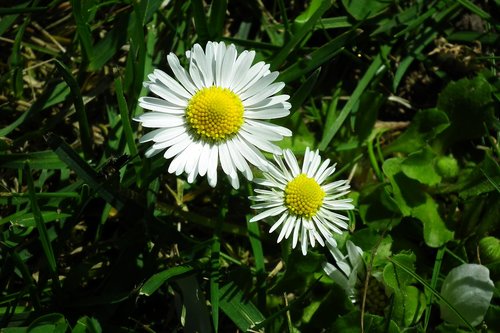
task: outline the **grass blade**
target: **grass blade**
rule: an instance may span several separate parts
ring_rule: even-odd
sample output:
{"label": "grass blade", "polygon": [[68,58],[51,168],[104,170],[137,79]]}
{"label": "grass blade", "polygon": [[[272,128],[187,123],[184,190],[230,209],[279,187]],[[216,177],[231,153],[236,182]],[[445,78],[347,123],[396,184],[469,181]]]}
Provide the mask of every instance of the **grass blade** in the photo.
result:
{"label": "grass blade", "polygon": [[116,78],[114,84],[115,82],[115,87],[118,103],[118,107],[120,112],[123,129],[127,143],[128,148],[129,152],[132,156],[137,156],[138,154],[133,131],[131,126],[128,106],[123,93],[123,88],[122,83],[120,78]]}
{"label": "grass blade", "polygon": [[287,83],[294,80],[311,71],[317,68],[341,52],[348,43],[352,42],[356,35],[357,35],[361,32],[352,30],[340,35],[303,58],[307,60],[301,60],[285,69],[280,75],[277,80]]}
{"label": "grass blade", "polygon": [[194,21],[197,33],[200,40],[202,42],[208,41],[210,38],[210,33],[208,28],[207,20],[205,15],[203,1],[201,0],[191,0],[191,7]]}
{"label": "grass blade", "polygon": [[85,110],[83,100],[80,89],[76,81],[69,70],[61,61],[55,60],[55,65],[59,72],[70,88],[71,93],[73,98],[75,109],[77,115],[83,152],[85,159],[89,160],[93,157],[92,150],[92,135]]}
{"label": "grass blade", "polygon": [[105,200],[118,210],[122,209],[126,206],[125,201],[120,195],[112,190],[107,183],[101,183],[101,179],[99,179],[99,175],[66,143],[60,138],[54,135],[49,135],[48,140],[49,145],[64,163],[65,163],[81,178]]}
{"label": "grass blade", "polygon": [[84,60],[84,63],[87,64],[93,59],[93,46],[91,32],[87,23],[83,16],[82,12],[82,8],[83,2],[76,0],[70,0],[74,18],[76,23],[76,28],[78,37],[80,41],[81,46]]}
{"label": "grass blade", "polygon": [[453,307],[446,299],[442,297],[440,293],[438,292],[430,285],[425,281],[417,274],[410,269],[405,266],[397,261],[392,259],[393,258],[388,258],[388,260],[403,270],[414,278],[426,288],[438,299],[446,304],[463,322],[472,332],[477,332],[472,325]]}
{"label": "grass blade", "polygon": [[147,296],[151,295],[165,283],[171,279],[180,276],[184,274],[193,272],[194,267],[189,265],[184,265],[180,266],[174,267],[155,274],[148,279],[142,286],[139,291],[139,294]]}
{"label": "grass blade", "polygon": [[224,26],[227,6],[227,0],[214,0],[211,4],[209,22],[210,36],[212,40],[219,40],[222,36],[224,30]]}
{"label": "grass blade", "polygon": [[39,233],[39,239],[41,243],[44,254],[48,264],[48,266],[53,277],[53,282],[55,287],[59,289],[59,282],[57,274],[57,265],[52,246],[45,223],[42,214],[38,205],[37,199],[35,193],[35,189],[30,166],[29,162],[27,162],[24,167],[24,172],[26,176],[31,206],[31,208],[37,229]]}
{"label": "grass blade", "polygon": [[[382,55],[378,54],[374,59],[369,67],[359,82],[351,96],[348,101],[344,106],[341,111],[334,123],[332,127],[327,127],[324,132],[322,140],[319,146],[319,150],[324,150],[328,145],[338,131],[341,127],[348,116],[352,110],[353,107],[359,99],[364,91],[372,80],[380,73],[380,70],[384,68],[383,64]],[[328,118],[327,121],[328,124]]]}
{"label": "grass blade", "polygon": [[253,327],[264,321],[265,317],[245,295],[243,291],[233,282],[229,282],[220,288],[220,307],[229,318],[244,332],[246,332]]}
{"label": "grass blade", "polygon": [[311,16],[302,26],[301,28],[279,52],[273,57],[273,61],[271,63],[271,69],[276,69],[280,67],[289,55],[297,46],[301,41],[314,27],[316,23],[327,10],[334,4],[330,1],[322,1],[321,5],[318,8]]}

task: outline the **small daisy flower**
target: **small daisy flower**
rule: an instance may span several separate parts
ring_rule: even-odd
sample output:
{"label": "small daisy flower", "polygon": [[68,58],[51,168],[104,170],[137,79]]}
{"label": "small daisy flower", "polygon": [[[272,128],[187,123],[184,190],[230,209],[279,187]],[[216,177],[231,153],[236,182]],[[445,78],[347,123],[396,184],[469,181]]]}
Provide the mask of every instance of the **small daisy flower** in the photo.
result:
{"label": "small daisy flower", "polygon": [[144,84],[156,97],[141,97],[138,104],[148,111],[134,119],[141,122],[143,127],[156,128],[139,139],[141,143],[152,141],[155,143],[146,152],[147,158],[162,152],[165,159],[172,159],[167,172],[179,175],[184,172],[188,175],[187,180],[192,183],[198,175],[207,176],[209,184],[214,188],[217,183],[217,168],[219,163],[235,189],[239,187],[237,171],[241,172],[250,181],[253,177],[249,163],[265,171],[269,163],[260,150],[280,155],[281,150],[272,143],[292,134],[290,130],[266,121],[287,116],[291,107],[288,95],[276,95],[284,86],[283,82],[273,83],[278,76],[278,72],[270,72],[268,63],[260,62],[252,65],[255,55],[255,51],[244,51],[238,55],[234,44],[227,46],[223,43],[208,42],[204,51],[199,44],[195,44],[191,50],[186,52],[189,63],[188,71],[181,66],[178,58],[171,52],[167,57],[168,63],[174,75],[174,78],[160,70],[155,70]]}
{"label": "small daisy flower", "polygon": [[335,265],[325,262],[322,264],[324,272],[343,289],[353,304],[357,302],[357,288],[361,285],[364,280],[366,271],[364,266],[364,262],[362,257],[363,253],[362,249],[349,240],[348,239],[346,246],[348,255],[344,256],[337,247],[330,244],[326,244],[335,261]]}
{"label": "small daisy flower", "polygon": [[254,222],[270,217],[281,215],[270,229],[270,233],[281,227],[277,242],[288,238],[293,233],[292,246],[294,249],[300,240],[303,255],[307,254],[308,246],[315,247],[316,242],[324,246],[324,240],[333,245],[337,244],[332,236],[332,232],[340,233],[347,228],[348,217],[335,212],[355,209],[351,203],[352,199],[337,199],[348,193],[350,187],[347,180],[341,180],[325,184],[325,180],[335,172],[335,165],[329,166],[330,160],[326,160],[321,163],[321,158],[318,151],[312,152],[307,148],[304,157],[302,169],[290,149],[286,149],[283,153],[286,165],[280,155],[274,155],[277,166],[271,163],[268,172],[264,172],[265,179],[256,179],[255,183],[270,189],[254,189],[258,195],[249,198],[259,203],[252,206],[253,209],[264,209],[264,211],[252,218],[249,222]]}
{"label": "small daisy flower", "polygon": [[[331,244],[326,244],[335,261],[335,265],[325,261],[322,265],[323,270],[329,277],[343,289],[352,303],[356,305],[361,306],[365,290],[364,285],[368,270],[363,259],[363,250],[348,239],[346,243],[347,255],[345,255],[335,246]],[[381,272],[374,272],[372,269],[366,291],[365,309],[372,314],[383,314],[388,301],[384,285],[382,282]]]}

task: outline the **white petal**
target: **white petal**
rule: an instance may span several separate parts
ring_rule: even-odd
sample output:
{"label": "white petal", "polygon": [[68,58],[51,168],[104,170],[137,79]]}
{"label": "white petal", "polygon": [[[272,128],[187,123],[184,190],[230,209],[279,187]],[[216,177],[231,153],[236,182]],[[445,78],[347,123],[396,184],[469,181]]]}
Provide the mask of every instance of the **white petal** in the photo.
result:
{"label": "white petal", "polygon": [[250,51],[244,50],[238,57],[236,61],[234,66],[233,77],[229,83],[228,82],[229,87],[235,87],[242,79],[245,75],[242,74],[247,72],[251,65],[255,56],[255,51]]}
{"label": "white petal", "polygon": [[[262,77],[255,82],[250,86],[249,86],[240,94],[240,98],[244,101],[253,96],[259,93],[264,90],[267,90],[267,87],[270,86],[273,81],[278,77],[279,73],[277,72],[273,72],[268,75]],[[284,86],[284,83],[279,82],[281,83],[277,83],[282,86],[280,87],[282,88],[277,91],[281,90]]]}
{"label": "white petal", "polygon": [[232,80],[234,74],[233,74],[235,62],[237,54],[236,48],[235,48],[234,44],[230,44],[225,53],[224,60],[223,59],[222,69],[221,82],[220,86],[225,88],[229,88],[230,86],[229,85]]}
{"label": "white petal", "polygon": [[300,173],[300,169],[299,169],[297,160],[294,155],[290,149],[286,149],[285,148],[284,153],[285,160],[289,168],[292,172],[293,177],[297,177]]}
{"label": "white petal", "polygon": [[200,155],[200,157],[198,165],[198,171],[200,175],[200,176],[204,176],[206,174],[208,167],[209,163],[210,151],[211,153],[210,144],[208,143],[204,143]]}
{"label": "white petal", "polygon": [[155,84],[151,84],[149,87],[150,91],[167,101],[179,107],[187,107],[188,103],[188,100],[186,99],[181,98],[164,87],[160,85]]}
{"label": "white petal", "polygon": [[265,130],[274,132],[286,137],[288,137],[292,135],[292,131],[282,126],[276,125],[271,123],[265,122],[258,120],[247,119],[246,122],[247,123],[252,126],[261,128]]}
{"label": "white petal", "polygon": [[302,233],[301,245],[302,253],[304,256],[307,255],[308,245],[307,238],[307,234],[304,230]]}
{"label": "white petal", "polygon": [[217,177],[218,155],[218,150],[217,146],[211,146],[210,156],[208,162],[207,175],[208,181],[210,186],[215,187],[217,182]]}
{"label": "white petal", "polygon": [[222,168],[225,173],[231,177],[235,177],[236,175],[236,171],[227,148],[226,143],[223,143],[218,146],[219,152],[219,156]]}
{"label": "white petal", "polygon": [[245,110],[244,117],[244,118],[253,119],[275,119],[284,117],[289,115],[290,111],[283,108],[274,108],[272,109],[267,109],[260,111],[255,111]]}
{"label": "white petal", "polygon": [[185,70],[180,64],[178,58],[172,53],[171,53],[167,56],[167,60],[174,74],[177,79],[189,93],[194,94],[196,90],[196,89],[193,83],[192,83]]}
{"label": "white petal", "polygon": [[139,100],[139,106],[143,108],[148,110],[166,113],[176,115],[185,115],[185,107],[181,107],[166,100],[154,97],[140,97]]}
{"label": "white petal", "polygon": [[170,89],[177,94],[189,100],[192,96],[187,90],[174,79],[164,72],[160,70],[156,69],[153,71],[155,78],[156,78],[164,85],[168,88]]}
{"label": "white petal", "polygon": [[250,221],[251,222],[253,222],[258,221],[271,216],[275,216],[285,211],[286,209],[286,207],[280,206],[282,207],[277,207],[266,210],[253,217]]}
{"label": "white petal", "polygon": [[[284,212],[278,220],[278,221],[275,222],[270,229],[269,232],[270,233],[274,232],[288,217],[288,213],[286,212]],[[249,221],[252,222],[252,220]]]}
{"label": "white petal", "polygon": [[178,154],[185,149],[186,149],[191,142],[190,140],[184,140],[180,142],[174,145],[173,145],[166,150],[164,154],[164,158],[168,159]]}

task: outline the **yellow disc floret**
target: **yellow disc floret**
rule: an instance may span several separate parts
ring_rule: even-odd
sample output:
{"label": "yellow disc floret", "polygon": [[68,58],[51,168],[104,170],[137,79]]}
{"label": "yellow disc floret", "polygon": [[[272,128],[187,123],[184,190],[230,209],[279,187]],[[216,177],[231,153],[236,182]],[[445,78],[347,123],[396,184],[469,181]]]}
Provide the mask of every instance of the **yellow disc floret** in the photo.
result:
{"label": "yellow disc floret", "polygon": [[240,98],[229,89],[215,86],[200,89],[189,101],[185,114],[187,123],[191,131],[202,140],[219,142],[227,140],[233,135],[237,133],[244,121],[243,116],[244,108]]}
{"label": "yellow disc floret", "polygon": [[285,193],[284,198],[285,204],[292,214],[302,217],[310,218],[316,214],[322,204],[325,193],[318,183],[312,178],[307,177],[305,174],[300,174],[288,183],[285,189]]}

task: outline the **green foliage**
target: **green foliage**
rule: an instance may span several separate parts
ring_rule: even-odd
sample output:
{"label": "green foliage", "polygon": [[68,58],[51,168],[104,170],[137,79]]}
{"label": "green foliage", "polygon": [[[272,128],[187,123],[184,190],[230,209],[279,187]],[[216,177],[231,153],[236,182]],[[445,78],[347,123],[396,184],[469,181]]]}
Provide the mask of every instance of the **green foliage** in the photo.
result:
{"label": "green foliage", "polygon": [[[500,86],[498,60],[500,2],[475,0],[403,1],[367,0],[251,1],[129,1],[34,1],[0,4],[0,109],[0,327],[2,332],[234,332],[452,332],[479,331],[493,333],[500,324],[499,262],[500,198]],[[167,173],[169,162],[161,154],[147,159],[144,154],[149,144],[139,144],[137,139],[147,132],[132,120],[143,111],[137,100],[149,92],[142,84],[156,67],[170,74],[166,56],[172,51],[187,66],[185,54],[196,42],[203,46],[210,40],[236,44],[238,51],[256,50],[255,62],[264,60],[286,85],[282,93],[290,96],[291,115],[275,122],[292,130],[293,136],[277,143],[282,148],[289,148],[301,159],[307,146],[338,165],[332,180],[349,179],[355,211],[349,213],[348,231],[334,235],[341,253],[346,255],[348,239],[363,250],[363,265],[352,278],[356,289],[355,302],[321,269],[324,261],[339,265],[326,248],[317,246],[304,256],[286,241],[277,244],[266,223],[249,223],[255,212],[249,208],[253,183],[241,180],[241,189],[233,190],[223,176],[214,190],[202,176],[190,185],[184,176]],[[486,265],[495,287],[485,290],[494,296],[481,302],[481,315],[468,316],[463,306],[439,293],[447,276],[461,263]],[[450,291],[465,290],[457,276]],[[450,324],[440,317],[443,307],[447,318],[454,318]]]}

